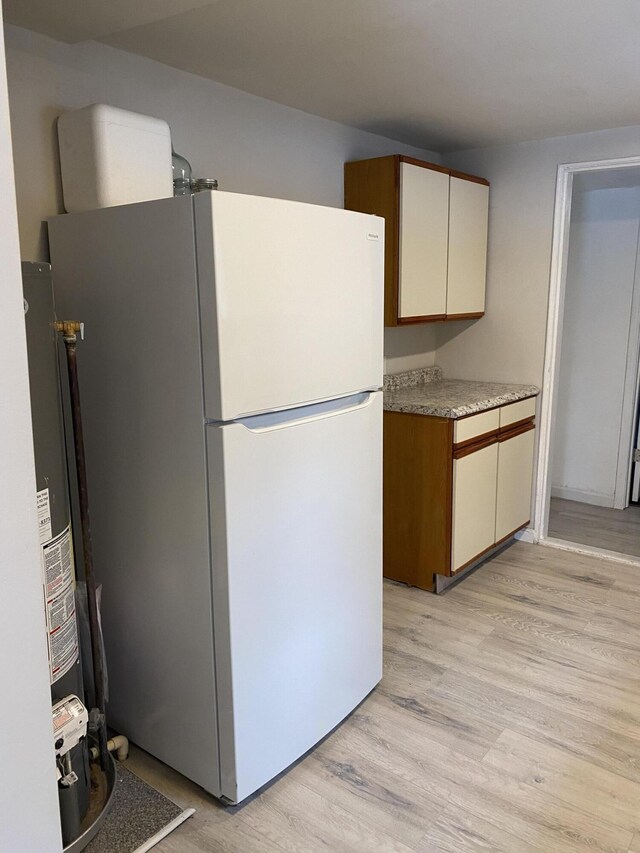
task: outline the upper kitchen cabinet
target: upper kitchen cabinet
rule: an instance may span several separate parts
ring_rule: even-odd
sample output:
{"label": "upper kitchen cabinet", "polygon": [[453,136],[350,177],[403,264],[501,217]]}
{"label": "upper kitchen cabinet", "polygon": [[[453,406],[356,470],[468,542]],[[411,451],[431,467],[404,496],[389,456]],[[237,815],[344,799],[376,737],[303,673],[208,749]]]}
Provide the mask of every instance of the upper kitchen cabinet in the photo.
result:
{"label": "upper kitchen cabinet", "polygon": [[430,319],[444,319],[447,311],[447,265],[448,215],[450,190],[449,185],[450,179],[447,172],[423,167],[407,162],[400,162],[399,167],[399,221],[400,225],[398,239],[398,322],[419,322]]}
{"label": "upper kitchen cabinet", "polygon": [[447,294],[447,319],[459,319],[483,316],[485,304],[489,186],[486,180],[451,171],[449,182],[448,247]]}
{"label": "upper kitchen cabinet", "polygon": [[385,326],[392,326],[440,320],[479,318],[484,314],[489,186],[487,180],[401,155],[345,163],[345,208],[385,217]]}

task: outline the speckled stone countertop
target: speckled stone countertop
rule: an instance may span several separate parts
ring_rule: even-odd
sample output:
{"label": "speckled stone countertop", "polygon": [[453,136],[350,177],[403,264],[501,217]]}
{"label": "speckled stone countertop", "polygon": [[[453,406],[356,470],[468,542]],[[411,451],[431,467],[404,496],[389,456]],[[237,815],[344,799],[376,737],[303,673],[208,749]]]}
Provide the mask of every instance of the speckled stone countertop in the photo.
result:
{"label": "speckled stone countertop", "polygon": [[430,367],[404,373],[387,375],[384,379],[384,410],[426,415],[456,419],[520,400],[538,394],[540,389],[532,385],[507,384],[449,379],[444,379],[441,367]]}

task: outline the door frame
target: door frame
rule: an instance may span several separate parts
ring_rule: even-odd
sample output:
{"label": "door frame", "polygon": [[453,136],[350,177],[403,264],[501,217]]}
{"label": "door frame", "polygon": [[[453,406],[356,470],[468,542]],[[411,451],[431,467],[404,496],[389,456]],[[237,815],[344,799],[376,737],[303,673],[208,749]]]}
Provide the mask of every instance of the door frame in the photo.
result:
{"label": "door frame", "polygon": [[[555,198],[545,354],[539,422],[539,443],[533,519],[532,528],[524,538],[554,545],[556,541],[548,537],[548,521],[551,491],[551,467],[552,439],[559,374],[571,215],[573,182],[574,175],[581,173],[640,167],[640,156],[577,163],[559,164],[557,173]],[[629,474],[633,439],[631,425],[629,425],[628,472]],[[576,545],[574,549],[585,551],[585,546]],[[596,553],[600,549],[590,549]]]}
{"label": "door frame", "polygon": [[625,509],[629,504],[633,465],[632,459],[635,440],[635,434],[640,388],[640,266],[638,259],[640,252],[640,227],[639,229],[636,250],[636,262],[634,273],[625,374],[617,463],[616,480],[613,505],[615,509]]}

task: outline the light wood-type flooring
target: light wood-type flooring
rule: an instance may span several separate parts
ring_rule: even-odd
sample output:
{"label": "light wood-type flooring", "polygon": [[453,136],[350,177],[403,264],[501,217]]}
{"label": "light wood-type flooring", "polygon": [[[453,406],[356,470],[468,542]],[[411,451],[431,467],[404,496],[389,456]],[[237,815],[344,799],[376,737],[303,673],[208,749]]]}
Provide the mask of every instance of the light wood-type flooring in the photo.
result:
{"label": "light wood-type flooring", "polygon": [[508,853],[584,851],[612,853],[640,852],[640,569],[541,546],[517,543],[440,597],[392,583],[385,584],[385,674],[382,683],[338,729],[280,779],[242,807],[225,808],[188,781],[139,750],[133,749],[129,767],[184,807],[196,806],[196,815],[156,847],[159,853],[200,853],[205,850],[244,853],[314,853],[442,851],[502,851]]}
{"label": "light wood-type flooring", "polygon": [[630,506],[624,510],[595,506],[580,502],[552,498],[549,518],[548,535],[555,538],[612,551],[633,556],[640,556],[640,506]]}

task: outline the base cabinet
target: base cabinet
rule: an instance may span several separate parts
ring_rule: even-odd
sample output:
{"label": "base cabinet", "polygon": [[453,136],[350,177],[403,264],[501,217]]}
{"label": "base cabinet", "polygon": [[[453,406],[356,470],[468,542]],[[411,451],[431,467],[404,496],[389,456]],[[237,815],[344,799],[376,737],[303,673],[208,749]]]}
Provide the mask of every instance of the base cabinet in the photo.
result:
{"label": "base cabinet", "polygon": [[488,446],[453,460],[453,495],[452,518],[451,569],[454,572],[464,567],[478,555],[492,547],[495,541],[495,516],[498,462],[498,444],[494,443]]}
{"label": "base cabinet", "polygon": [[433,583],[433,565],[445,565],[450,558],[451,516],[451,473],[452,421],[448,419],[390,412],[384,412],[383,491],[384,504],[383,525],[383,561],[385,577],[423,588],[430,588]]}
{"label": "base cabinet", "polygon": [[535,401],[534,397],[455,421],[437,417],[391,412],[384,413],[384,576],[428,590],[434,589],[434,575],[452,576],[476,562],[486,553],[529,524],[535,433]]}
{"label": "base cabinet", "polygon": [[507,537],[514,531],[527,524],[530,518],[531,489],[533,469],[534,441],[535,430],[529,429],[521,433],[500,441],[497,446],[498,453],[497,466],[497,492],[495,526],[495,541],[499,542]]}

